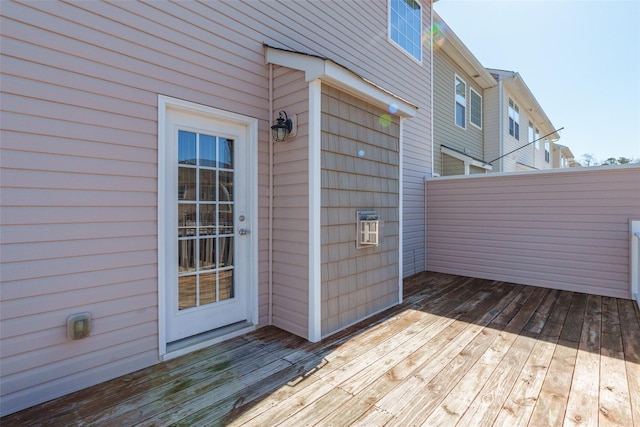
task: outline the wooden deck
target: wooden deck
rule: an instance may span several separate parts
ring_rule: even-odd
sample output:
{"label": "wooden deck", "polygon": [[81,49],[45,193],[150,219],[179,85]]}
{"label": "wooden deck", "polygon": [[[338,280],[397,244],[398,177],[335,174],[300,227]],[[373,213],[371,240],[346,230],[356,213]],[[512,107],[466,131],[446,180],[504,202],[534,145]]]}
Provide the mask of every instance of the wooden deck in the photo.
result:
{"label": "wooden deck", "polygon": [[156,425],[345,426],[407,426],[411,425],[444,426],[494,426],[599,425],[640,426],[640,311],[632,301],[433,273],[422,273],[405,281],[405,303],[315,344],[272,327],[155,366],[3,418],[0,425],[92,425],[109,426]]}

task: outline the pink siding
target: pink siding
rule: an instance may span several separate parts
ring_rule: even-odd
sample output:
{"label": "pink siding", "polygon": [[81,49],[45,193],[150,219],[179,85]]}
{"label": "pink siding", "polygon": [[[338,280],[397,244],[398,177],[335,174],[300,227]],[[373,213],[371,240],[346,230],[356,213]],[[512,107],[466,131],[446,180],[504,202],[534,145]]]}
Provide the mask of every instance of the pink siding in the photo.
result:
{"label": "pink siding", "polygon": [[636,167],[588,168],[565,171],[526,172],[504,175],[475,176],[455,179],[441,178],[426,180],[427,213],[427,270],[617,297],[630,298],[629,279],[629,219],[640,215],[640,168]]}
{"label": "pink siding", "polygon": [[274,113],[283,110],[297,113],[297,135],[289,138],[284,142],[274,144],[273,241],[273,324],[281,328],[303,337],[308,337],[309,271],[309,192],[308,121],[308,84],[304,79],[304,72],[274,66]]}
{"label": "pink siding", "polygon": [[[405,234],[406,272],[420,271],[424,266],[424,199],[422,178],[430,169],[430,67],[428,50],[420,66],[387,41],[387,0],[366,2],[296,2],[296,20],[285,15],[271,2],[2,2],[2,155],[2,237],[2,312],[0,412],[4,414],[154,363],[158,362],[157,203],[157,94],[162,94],[259,119],[259,323],[268,322],[268,131],[273,118],[269,116],[268,69],[264,62],[263,42],[329,58],[419,106],[418,117],[405,121]],[[306,205],[303,197],[305,149],[288,149],[276,153],[281,168],[276,171],[275,184],[296,191],[296,198],[277,193],[273,238],[280,239],[274,258],[274,323],[303,335],[306,329],[303,286],[308,282],[297,256],[304,253]],[[67,315],[88,310],[94,314],[94,334],[89,340],[66,342],[64,325]],[[280,106],[289,105],[298,116],[300,135],[307,133],[304,93],[281,94]],[[424,24],[429,22],[429,4],[423,3]],[[49,360],[51,354],[66,355],[61,360]]]}

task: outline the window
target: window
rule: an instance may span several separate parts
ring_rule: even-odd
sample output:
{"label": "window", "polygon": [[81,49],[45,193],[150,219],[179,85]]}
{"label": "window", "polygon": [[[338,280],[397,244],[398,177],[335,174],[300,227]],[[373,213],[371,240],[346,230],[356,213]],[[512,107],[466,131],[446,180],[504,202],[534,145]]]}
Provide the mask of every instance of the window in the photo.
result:
{"label": "window", "polygon": [[545,139],[545,162],[548,163],[550,162],[550,144],[549,140]]}
{"label": "window", "polygon": [[539,138],[540,140],[540,135],[539,128],[538,130],[536,127],[534,136],[535,140],[535,146],[538,151],[540,148],[540,143]]}
{"label": "window", "polygon": [[455,124],[463,128],[466,128],[466,83],[456,75],[455,78]]}
{"label": "window", "polygon": [[532,122],[530,121],[529,120],[528,127],[528,142],[530,143],[534,141],[534,126]]}
{"label": "window", "polygon": [[509,97],[509,134],[519,140],[519,108],[517,104]]}
{"label": "window", "polygon": [[390,39],[402,49],[418,61],[422,63],[422,20],[421,7],[417,0],[389,0],[389,29]]}
{"label": "window", "polygon": [[482,97],[471,87],[470,94],[470,122],[477,127],[482,128]]}

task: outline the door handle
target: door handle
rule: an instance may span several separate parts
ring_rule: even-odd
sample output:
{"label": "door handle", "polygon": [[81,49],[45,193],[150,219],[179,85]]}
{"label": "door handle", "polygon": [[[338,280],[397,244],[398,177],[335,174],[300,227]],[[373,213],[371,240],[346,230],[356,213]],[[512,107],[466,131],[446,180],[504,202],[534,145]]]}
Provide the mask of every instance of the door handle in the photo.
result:
{"label": "door handle", "polygon": [[248,234],[249,232],[249,230],[242,228],[238,230],[239,235],[243,236]]}

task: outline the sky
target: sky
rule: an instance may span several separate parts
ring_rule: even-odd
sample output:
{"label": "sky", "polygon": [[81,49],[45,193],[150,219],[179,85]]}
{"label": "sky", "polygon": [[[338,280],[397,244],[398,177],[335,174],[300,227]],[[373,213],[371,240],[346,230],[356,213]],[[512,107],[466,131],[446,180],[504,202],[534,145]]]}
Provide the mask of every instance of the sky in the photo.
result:
{"label": "sky", "polygon": [[445,22],[485,67],[519,72],[556,129],[563,127],[558,143],[569,147],[579,162],[584,154],[591,154],[599,161],[622,157],[640,160],[640,0],[539,0],[535,1],[513,0],[438,0],[433,7]]}

